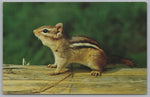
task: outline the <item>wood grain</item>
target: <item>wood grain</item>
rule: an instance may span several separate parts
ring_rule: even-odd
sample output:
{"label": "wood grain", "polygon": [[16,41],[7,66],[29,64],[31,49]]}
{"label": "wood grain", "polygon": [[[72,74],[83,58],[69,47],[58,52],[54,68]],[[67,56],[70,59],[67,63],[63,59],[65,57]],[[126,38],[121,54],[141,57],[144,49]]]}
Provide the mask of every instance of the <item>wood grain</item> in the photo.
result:
{"label": "wood grain", "polygon": [[[4,63],[3,68],[3,94],[146,94],[147,92],[147,69],[145,68],[111,68],[113,69],[108,68],[102,75],[102,76],[95,77],[90,75],[90,70],[86,70],[82,69],[74,68],[70,71],[66,73],[54,76],[49,76],[50,72],[52,72],[56,69],[50,68],[45,67],[47,66],[32,66],[12,65],[5,65]],[[63,69],[66,70],[68,69]]]}

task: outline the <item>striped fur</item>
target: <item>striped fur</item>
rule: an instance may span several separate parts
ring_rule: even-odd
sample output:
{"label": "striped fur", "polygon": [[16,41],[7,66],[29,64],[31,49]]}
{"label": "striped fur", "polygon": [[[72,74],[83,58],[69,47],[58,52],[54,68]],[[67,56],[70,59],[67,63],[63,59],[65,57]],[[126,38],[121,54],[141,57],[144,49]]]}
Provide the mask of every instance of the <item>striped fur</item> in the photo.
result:
{"label": "striped fur", "polygon": [[88,48],[101,49],[99,47],[93,44],[89,43],[74,43],[69,46],[72,48]]}
{"label": "striped fur", "polygon": [[[93,40],[89,38],[83,36],[79,36],[69,37],[66,35],[68,34],[63,32],[63,24],[61,23],[56,24],[56,26],[43,26],[34,30],[34,34],[41,40],[44,45],[50,47],[54,55],[55,59],[55,63],[51,66],[49,66],[50,68],[57,67],[54,73],[51,73],[51,75],[61,74],[60,73],[63,68],[71,63],[79,63],[89,67],[94,70],[97,70],[93,72],[92,71],[91,75],[101,75],[101,74],[104,70],[105,67],[110,63],[110,64],[113,63],[117,64],[118,63],[123,63],[129,66],[134,66],[134,63],[131,61],[125,58],[115,57],[107,57],[103,49],[100,45],[100,44]],[[49,30],[49,33],[43,33],[43,30],[45,29]]]}
{"label": "striped fur", "polygon": [[95,41],[89,38],[81,36],[77,36],[73,37],[70,41],[70,46],[69,47],[77,49],[86,48],[92,48],[97,49],[101,49],[101,46]]}

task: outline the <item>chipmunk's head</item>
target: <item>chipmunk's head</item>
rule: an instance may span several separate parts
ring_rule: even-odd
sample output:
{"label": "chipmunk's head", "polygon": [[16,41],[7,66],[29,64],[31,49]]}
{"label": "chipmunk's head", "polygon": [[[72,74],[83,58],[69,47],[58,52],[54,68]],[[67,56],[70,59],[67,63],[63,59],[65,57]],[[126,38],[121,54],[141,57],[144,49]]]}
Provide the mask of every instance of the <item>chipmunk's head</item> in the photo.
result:
{"label": "chipmunk's head", "polygon": [[62,23],[58,23],[58,24],[55,25],[57,26],[43,26],[38,28],[33,31],[36,37],[37,37],[42,41],[45,39],[57,40],[62,38],[63,36],[62,31],[63,33],[63,24]]}
{"label": "chipmunk's head", "polygon": [[44,45],[50,46],[50,44],[54,44],[56,40],[59,40],[63,38],[63,32],[62,34],[63,30],[63,24],[62,23],[58,23],[58,24],[55,25],[57,26],[43,26],[38,28],[33,31],[33,33],[34,33],[37,38],[38,36],[38,39],[40,39]]}

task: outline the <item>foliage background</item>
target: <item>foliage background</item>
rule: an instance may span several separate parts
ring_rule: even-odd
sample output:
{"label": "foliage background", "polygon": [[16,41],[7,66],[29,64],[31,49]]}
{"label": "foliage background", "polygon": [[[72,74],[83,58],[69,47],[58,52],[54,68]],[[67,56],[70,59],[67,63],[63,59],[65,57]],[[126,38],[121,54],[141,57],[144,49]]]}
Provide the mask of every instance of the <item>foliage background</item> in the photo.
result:
{"label": "foliage background", "polygon": [[57,3],[53,2],[46,3],[42,2],[36,2],[32,3],[24,2],[4,2],[3,5],[3,63],[8,64],[22,64],[22,58],[24,58],[32,64],[37,65],[53,63],[54,59],[53,55],[51,51],[48,47],[43,46],[40,40],[37,39],[33,34],[33,30],[41,26],[46,25],[54,25],[59,22],[62,22],[64,25],[64,31],[69,33],[71,35],[81,35],[86,36],[92,38],[100,43],[103,47],[107,54],[118,55],[124,56],[133,59],[137,65],[137,67],[146,67],[147,65],[147,8],[147,4],[144,2],[92,2],[76,2],[72,3],[66,2]]}

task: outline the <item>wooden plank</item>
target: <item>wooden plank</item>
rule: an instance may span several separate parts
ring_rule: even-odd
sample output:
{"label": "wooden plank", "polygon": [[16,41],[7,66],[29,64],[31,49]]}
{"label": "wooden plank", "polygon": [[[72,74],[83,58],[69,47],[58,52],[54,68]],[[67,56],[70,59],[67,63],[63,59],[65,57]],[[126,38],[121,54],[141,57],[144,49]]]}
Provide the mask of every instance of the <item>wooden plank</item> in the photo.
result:
{"label": "wooden plank", "polygon": [[[54,76],[49,76],[50,72],[52,72],[56,69],[50,68],[45,67],[47,66],[23,66],[23,67],[19,65],[4,65],[3,72],[3,94],[146,94],[147,92],[147,69],[145,68],[116,68],[110,69],[110,68],[101,75],[103,76],[97,77],[91,76],[89,70],[79,69],[73,68],[73,70],[64,74],[62,74]],[[68,69],[63,69],[66,70]]]}

